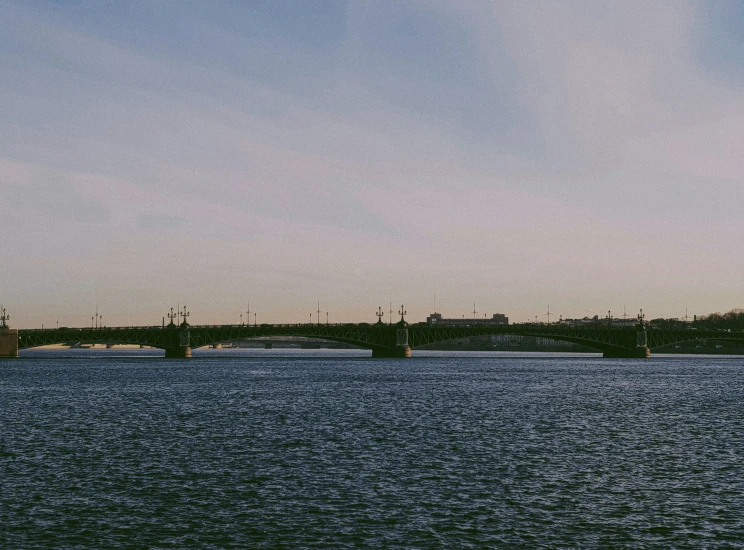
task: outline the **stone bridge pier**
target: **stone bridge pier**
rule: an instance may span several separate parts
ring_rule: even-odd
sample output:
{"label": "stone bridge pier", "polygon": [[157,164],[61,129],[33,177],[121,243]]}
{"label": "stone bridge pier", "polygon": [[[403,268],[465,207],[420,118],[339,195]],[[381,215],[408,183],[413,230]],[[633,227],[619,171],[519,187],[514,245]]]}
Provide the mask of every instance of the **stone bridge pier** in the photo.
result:
{"label": "stone bridge pier", "polygon": [[403,318],[406,312],[402,305],[399,314],[401,314],[401,319],[396,325],[396,345],[391,348],[372,348],[372,357],[411,358],[411,348],[409,342],[408,325]]}
{"label": "stone bridge pier", "polygon": [[4,327],[0,329],[0,358],[14,358],[18,356],[18,329],[11,329]]}
{"label": "stone bridge pier", "polygon": [[380,347],[372,348],[372,358],[411,358],[411,350],[410,346],[396,346],[393,348],[382,348]]}
{"label": "stone bridge pier", "polygon": [[184,321],[179,327],[172,325],[165,339],[165,358],[192,358],[191,337],[188,324]]}
{"label": "stone bridge pier", "polygon": [[651,358],[651,353],[650,348],[646,346],[628,349],[606,350],[602,353],[604,358]]}
{"label": "stone bridge pier", "polygon": [[188,346],[182,347],[178,346],[180,347],[168,348],[165,349],[165,358],[188,358],[192,357],[192,349]]}
{"label": "stone bridge pier", "polygon": [[[629,346],[626,348],[610,348],[604,350],[603,355],[606,358],[651,358],[651,352],[648,343],[648,334],[643,324],[640,324],[635,333],[635,341],[628,342]],[[642,312],[638,319],[642,322]]]}

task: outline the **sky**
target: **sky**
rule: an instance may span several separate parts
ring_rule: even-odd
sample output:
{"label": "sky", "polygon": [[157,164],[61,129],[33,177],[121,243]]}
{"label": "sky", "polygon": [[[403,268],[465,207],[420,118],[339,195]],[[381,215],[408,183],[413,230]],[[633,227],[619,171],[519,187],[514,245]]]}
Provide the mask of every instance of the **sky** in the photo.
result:
{"label": "sky", "polygon": [[506,314],[514,321],[556,318],[645,312],[649,317],[684,317],[744,307],[744,3],[733,1],[497,1],[483,0],[277,1],[0,0],[0,298],[15,327],[85,326],[97,307],[106,325],[157,324],[171,307],[187,304],[192,324],[237,323],[249,308],[259,323],[315,321],[318,307],[331,322],[375,322],[377,307],[408,310],[407,321],[420,321],[435,308],[447,317]]}

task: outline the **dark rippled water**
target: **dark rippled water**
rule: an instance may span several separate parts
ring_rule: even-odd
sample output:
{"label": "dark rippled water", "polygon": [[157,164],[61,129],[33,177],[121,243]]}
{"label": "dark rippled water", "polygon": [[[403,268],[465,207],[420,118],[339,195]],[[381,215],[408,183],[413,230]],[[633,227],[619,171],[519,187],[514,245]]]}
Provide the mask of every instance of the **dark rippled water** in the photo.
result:
{"label": "dark rippled water", "polygon": [[736,547],[744,544],[744,359],[694,357],[623,361],[591,357],[421,356],[408,360],[385,360],[328,352],[229,354],[224,350],[203,353],[189,361],[137,357],[125,352],[26,352],[26,358],[0,363],[0,547],[6,548],[477,547]]}

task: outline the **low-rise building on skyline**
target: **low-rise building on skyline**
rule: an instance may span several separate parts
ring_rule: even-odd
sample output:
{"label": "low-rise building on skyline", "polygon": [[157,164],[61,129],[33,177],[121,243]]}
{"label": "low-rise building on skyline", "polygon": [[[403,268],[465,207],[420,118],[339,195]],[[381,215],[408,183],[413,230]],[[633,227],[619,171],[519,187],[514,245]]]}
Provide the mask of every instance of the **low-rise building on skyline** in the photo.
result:
{"label": "low-rise building on skyline", "polygon": [[434,312],[426,318],[426,322],[430,325],[475,325],[486,324],[491,325],[495,324],[502,325],[509,325],[509,318],[504,314],[500,313],[496,313],[490,318],[465,318],[464,316],[461,318],[444,318],[441,313]]}

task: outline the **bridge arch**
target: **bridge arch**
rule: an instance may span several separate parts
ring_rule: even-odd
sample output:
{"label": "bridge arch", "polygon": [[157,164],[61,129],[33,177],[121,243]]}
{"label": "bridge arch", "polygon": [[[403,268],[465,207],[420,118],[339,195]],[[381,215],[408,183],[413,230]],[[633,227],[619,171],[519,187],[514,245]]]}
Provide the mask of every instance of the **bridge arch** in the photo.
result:
{"label": "bridge arch", "polygon": [[557,325],[510,325],[436,326],[418,325],[411,329],[412,347],[416,347],[460,338],[497,335],[526,336],[549,339],[577,344],[595,349],[606,357],[632,357],[647,356],[647,347],[637,347],[637,331],[633,329],[606,329],[602,330],[575,328]]}
{"label": "bridge arch", "polygon": [[318,341],[327,341],[347,344],[370,350],[374,353],[385,350],[394,345],[394,334],[391,339],[387,325],[383,331],[379,327],[372,325],[275,325],[264,327],[211,327],[205,331],[201,326],[191,330],[191,343],[192,350],[218,343],[239,339],[258,339],[272,337],[300,337]]}

